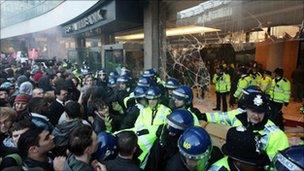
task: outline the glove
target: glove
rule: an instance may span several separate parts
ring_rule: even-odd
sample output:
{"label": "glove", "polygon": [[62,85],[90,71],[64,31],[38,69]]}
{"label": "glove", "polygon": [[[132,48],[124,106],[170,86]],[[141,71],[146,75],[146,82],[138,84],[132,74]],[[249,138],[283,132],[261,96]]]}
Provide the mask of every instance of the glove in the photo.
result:
{"label": "glove", "polygon": [[206,113],[201,113],[201,120],[203,120],[207,122],[207,118]]}
{"label": "glove", "polygon": [[106,128],[106,130],[110,132],[112,129],[112,120],[109,116],[105,116],[104,121]]}
{"label": "glove", "polygon": [[149,134],[149,133],[148,129],[144,129],[136,132],[137,136],[146,135],[144,134]]}
{"label": "glove", "polygon": [[287,107],[289,103],[287,102],[285,102],[284,105],[285,106]]}

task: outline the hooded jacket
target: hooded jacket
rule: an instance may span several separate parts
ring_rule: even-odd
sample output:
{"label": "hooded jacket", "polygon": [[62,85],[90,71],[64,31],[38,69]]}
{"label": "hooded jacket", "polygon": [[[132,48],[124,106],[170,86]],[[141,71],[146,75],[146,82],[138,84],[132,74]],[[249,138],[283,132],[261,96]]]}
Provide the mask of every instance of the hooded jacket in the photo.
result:
{"label": "hooded jacket", "polygon": [[64,161],[64,165],[63,170],[66,171],[93,171],[93,168],[89,165],[88,164],[81,161],[77,160],[74,154],[70,154],[67,158],[65,162]]}
{"label": "hooded jacket", "polygon": [[66,146],[68,145],[68,141],[70,133],[76,128],[83,124],[82,123],[80,120],[76,119],[75,120],[68,122],[64,122],[61,124],[57,125],[54,129],[52,133],[54,136],[54,141],[57,147],[58,146]]}

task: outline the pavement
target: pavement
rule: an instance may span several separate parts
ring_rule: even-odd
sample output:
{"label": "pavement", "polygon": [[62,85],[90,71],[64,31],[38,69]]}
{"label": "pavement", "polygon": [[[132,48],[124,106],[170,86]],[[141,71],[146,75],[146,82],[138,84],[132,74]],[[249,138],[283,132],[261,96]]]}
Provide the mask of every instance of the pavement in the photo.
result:
{"label": "pavement", "polygon": [[[284,124],[285,130],[284,132],[286,133],[289,139],[289,143],[292,145],[296,145],[297,144],[301,141],[299,137],[304,137],[304,114],[301,114],[300,111],[301,103],[297,102],[295,102],[291,99],[290,103],[286,108],[284,105],[283,110]],[[195,95],[198,94],[196,90],[193,91],[194,95],[194,106],[200,110],[202,112],[209,112],[214,111],[211,109],[215,108],[216,104],[216,100],[215,91],[213,86],[211,86],[210,90],[205,93],[205,95],[204,99],[200,98]],[[228,111],[233,109],[235,108],[232,108],[228,107]],[[229,101],[229,97],[227,97],[227,102]]]}

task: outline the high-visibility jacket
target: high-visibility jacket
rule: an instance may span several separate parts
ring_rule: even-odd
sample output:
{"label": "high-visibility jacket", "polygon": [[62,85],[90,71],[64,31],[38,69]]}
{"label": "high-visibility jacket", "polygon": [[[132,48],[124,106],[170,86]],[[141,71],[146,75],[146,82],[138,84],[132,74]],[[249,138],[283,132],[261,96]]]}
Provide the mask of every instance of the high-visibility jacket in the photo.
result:
{"label": "high-visibility jacket", "polygon": [[[271,161],[275,155],[279,150],[283,150],[289,146],[288,139],[285,133],[276,126],[272,121],[268,119],[267,123],[265,124],[264,129],[260,130],[254,130],[254,132],[258,133],[260,136],[260,148],[265,151],[270,159]],[[242,121],[238,119],[238,115],[248,115],[242,109],[238,108],[238,109],[232,111],[224,112],[220,112],[206,113],[207,118],[207,122],[217,123],[235,127],[238,126],[245,126],[247,125],[243,125]]]}
{"label": "high-visibility jacket", "polygon": [[191,108],[186,109],[191,113],[193,117],[195,127],[196,126],[200,126],[199,120],[198,119],[196,115],[195,116],[195,112],[194,114],[190,109]]}
{"label": "high-visibility jacket", "polygon": [[251,85],[256,86],[260,86],[262,75],[258,72],[254,74],[252,74],[250,75],[252,79],[251,80],[250,86]]}
{"label": "high-visibility jacket", "polygon": [[231,83],[229,74],[227,74],[223,73],[222,75],[214,74],[213,81],[214,85],[215,83],[216,92],[222,93],[229,92],[231,87]]}
{"label": "high-visibility jacket", "polygon": [[[156,130],[157,132],[159,126],[165,124],[167,119],[166,117],[171,113],[171,110],[167,107],[161,104],[157,104],[156,110],[152,111],[152,110],[149,106],[142,109],[135,123],[133,130],[136,132],[146,129],[150,132],[147,134],[142,135],[138,136],[138,143],[140,147],[143,152],[142,153],[139,157],[142,163],[143,162],[145,158],[149,152],[153,144],[156,139]],[[144,167],[145,163],[143,163],[141,167]]]}
{"label": "high-visibility jacket", "polygon": [[230,171],[230,168],[228,162],[228,156],[226,156],[224,157],[213,164],[212,164],[208,170],[209,171],[221,171],[225,170]]}
{"label": "high-visibility jacket", "polygon": [[132,92],[128,95],[130,96],[128,96],[123,99],[124,107],[126,108],[130,107],[128,105],[128,101],[134,97],[134,92]]}
{"label": "high-visibility jacket", "polygon": [[290,98],[290,82],[285,78],[281,78],[280,80],[276,81],[276,79],[273,79],[272,82],[269,92],[270,98],[272,101],[280,103],[288,103]]}
{"label": "high-visibility jacket", "polygon": [[251,82],[252,78],[248,75],[242,75],[240,79],[238,80],[237,89],[234,94],[234,97],[238,99],[240,99],[241,95],[242,95],[242,91],[250,85],[251,85]]}
{"label": "high-visibility jacket", "polygon": [[272,78],[269,76],[264,76],[266,77],[261,77],[260,83],[260,87],[263,92],[268,93],[269,93],[270,88],[272,83]]}

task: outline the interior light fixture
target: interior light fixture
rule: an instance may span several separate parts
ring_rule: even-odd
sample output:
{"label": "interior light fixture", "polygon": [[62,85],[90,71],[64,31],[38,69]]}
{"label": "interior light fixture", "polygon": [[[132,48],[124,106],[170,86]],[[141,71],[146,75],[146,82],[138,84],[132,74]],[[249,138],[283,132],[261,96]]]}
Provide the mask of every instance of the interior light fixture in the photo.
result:
{"label": "interior light fixture", "polygon": [[[216,32],[221,30],[219,29],[214,28],[199,26],[181,26],[183,27],[170,28],[166,30],[166,35],[167,37],[174,36],[190,34],[204,33],[209,32]],[[144,37],[144,33],[136,33],[138,34],[134,34],[119,36],[115,37],[115,39],[122,40],[130,40],[143,39]]]}

